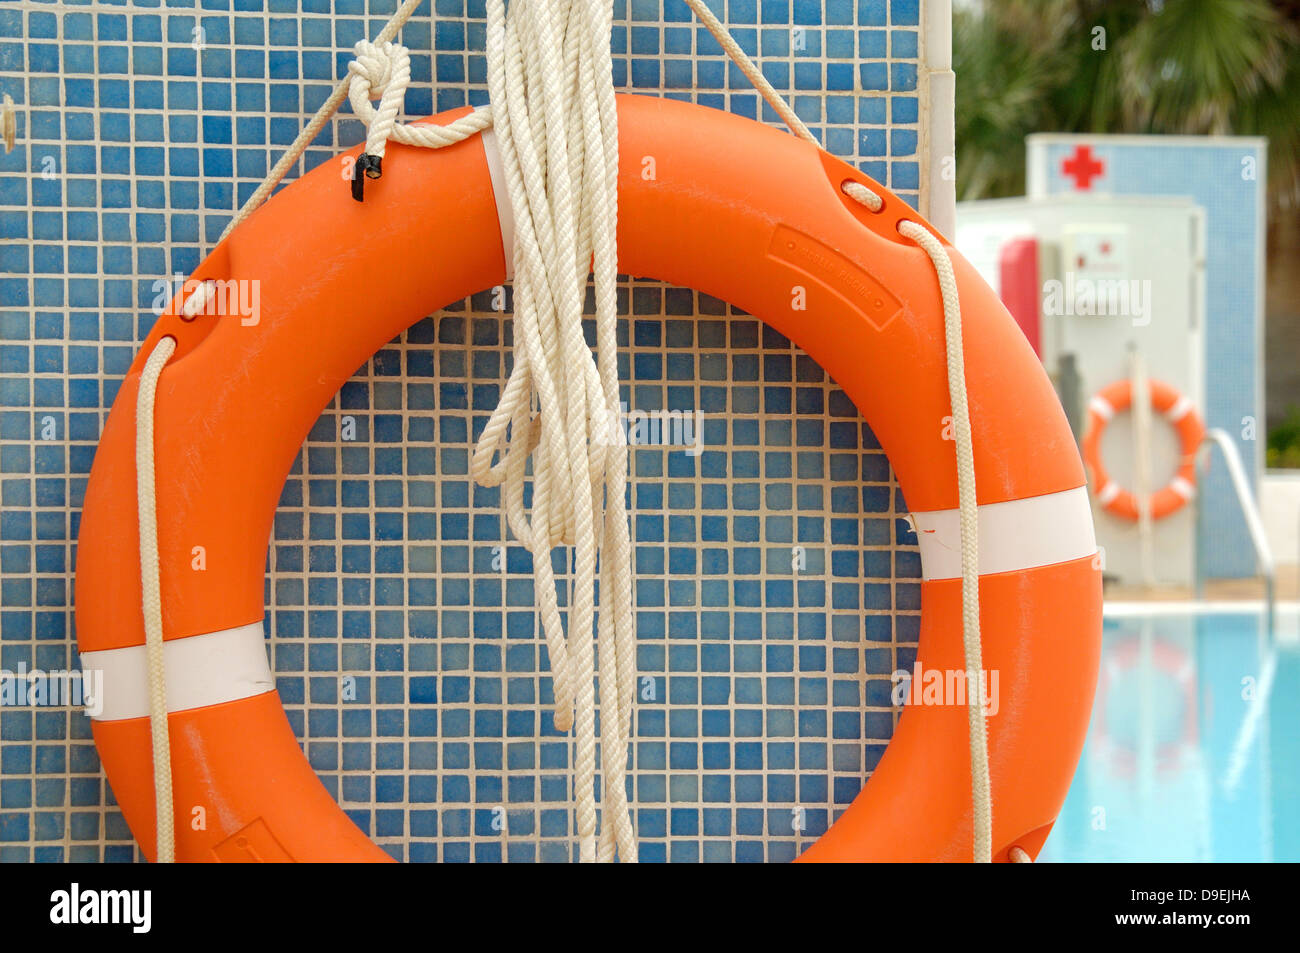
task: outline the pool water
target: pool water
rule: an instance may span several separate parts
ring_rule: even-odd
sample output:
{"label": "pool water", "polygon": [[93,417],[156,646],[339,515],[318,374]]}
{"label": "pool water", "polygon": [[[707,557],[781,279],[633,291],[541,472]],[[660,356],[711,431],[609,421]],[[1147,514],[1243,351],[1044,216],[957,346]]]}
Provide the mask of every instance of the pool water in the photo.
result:
{"label": "pool water", "polygon": [[1124,614],[1106,618],[1098,692],[1084,753],[1063,810],[1039,860],[1044,861],[1300,861],[1300,644],[1295,613],[1281,613],[1271,629],[1262,613]]}

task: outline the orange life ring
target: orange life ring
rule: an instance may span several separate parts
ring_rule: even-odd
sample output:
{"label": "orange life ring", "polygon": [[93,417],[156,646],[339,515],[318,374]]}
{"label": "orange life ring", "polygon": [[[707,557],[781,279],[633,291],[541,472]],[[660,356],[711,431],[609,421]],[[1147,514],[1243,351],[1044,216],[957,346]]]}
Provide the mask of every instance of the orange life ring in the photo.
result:
{"label": "orange life ring", "polygon": [[[310,770],[274,690],[263,636],[265,555],[279,494],[293,460],[320,411],[367,357],[424,314],[505,279],[508,203],[494,199],[489,142],[478,136],[439,151],[389,145],[382,179],[369,183],[364,204],[351,201],[331,161],[282,191],[225,239],[195,271],[194,281],[259,281],[261,314],[256,322],[207,314],[181,318],[179,295],[153,329],[125,379],[104,430],[86,493],[77,561],[77,632],[83,665],[105,672],[104,708],[92,731],[113,791],[143,852],[153,857],[155,828],[137,536],[134,409],[143,361],[163,335],[177,342],[158,384],[155,436],[162,595],[178,860],[387,860],[345,815]],[[924,251],[898,233],[900,219],[920,219],[903,201],[848,165],[801,140],[747,119],[681,102],[619,96],[619,270],[702,290],[757,315],[800,345],[854,400],[891,460],[919,530],[923,580],[919,660],[926,671],[963,671],[956,453],[945,420],[950,413],[939,285]],[[1101,586],[1083,467],[1050,382],[1014,322],[971,266],[950,248],[960,293],[978,489],[984,665],[1000,674],[999,711],[988,721],[997,860],[1015,846],[1035,855],[1062,805],[1082,748],[1100,662]],[[973,840],[967,713],[964,704],[908,705],[882,760],[861,795],[804,855],[809,860],[970,860]],[[874,215],[841,193],[848,181],[866,183],[885,198]],[[206,548],[206,570],[191,569],[193,546]],[[206,808],[204,830],[189,823],[197,807]],[[655,176],[642,176],[647,156],[655,157]]]}
{"label": "orange life ring", "polygon": [[[1196,473],[1196,454],[1204,436],[1205,429],[1190,400],[1168,384],[1152,379],[1149,383],[1152,407],[1174,426],[1179,439],[1181,455],[1179,467],[1173,478],[1149,498],[1152,519],[1160,519],[1178,510],[1195,495]],[[1139,502],[1135,494],[1110,478],[1101,457],[1101,438],[1113,415],[1129,408],[1132,402],[1132,382],[1126,379],[1114,382],[1099,392],[1089,401],[1089,424],[1082,443],[1083,457],[1092,474],[1093,493],[1104,510],[1125,519],[1135,521],[1139,518]]]}

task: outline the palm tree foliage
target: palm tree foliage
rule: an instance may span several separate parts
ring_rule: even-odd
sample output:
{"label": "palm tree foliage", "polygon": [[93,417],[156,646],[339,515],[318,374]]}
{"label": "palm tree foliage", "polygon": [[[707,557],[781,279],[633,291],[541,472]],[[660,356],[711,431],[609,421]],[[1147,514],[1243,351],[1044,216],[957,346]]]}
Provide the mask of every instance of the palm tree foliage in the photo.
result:
{"label": "palm tree foliage", "polygon": [[1270,139],[1270,186],[1279,203],[1293,206],[1300,198],[1300,0],[986,0],[955,10],[953,60],[957,77],[956,130],[959,149],[958,195],[962,200],[1024,193],[1024,136],[1032,131],[1264,135]]}

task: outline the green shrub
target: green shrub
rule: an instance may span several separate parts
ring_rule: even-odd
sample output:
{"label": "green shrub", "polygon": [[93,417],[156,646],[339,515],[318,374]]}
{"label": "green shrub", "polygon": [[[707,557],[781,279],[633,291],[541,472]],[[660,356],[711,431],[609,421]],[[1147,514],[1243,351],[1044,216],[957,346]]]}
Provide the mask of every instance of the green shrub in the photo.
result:
{"label": "green shrub", "polygon": [[1271,429],[1267,437],[1266,463],[1269,468],[1300,468],[1300,406],[1291,405],[1281,423]]}

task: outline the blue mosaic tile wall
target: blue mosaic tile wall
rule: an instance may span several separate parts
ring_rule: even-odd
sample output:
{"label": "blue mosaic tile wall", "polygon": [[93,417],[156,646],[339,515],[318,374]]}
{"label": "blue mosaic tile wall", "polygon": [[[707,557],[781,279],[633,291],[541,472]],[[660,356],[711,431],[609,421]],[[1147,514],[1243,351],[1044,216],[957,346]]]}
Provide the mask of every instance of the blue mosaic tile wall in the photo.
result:
{"label": "blue mosaic tile wall", "polygon": [[[699,412],[704,452],[648,445],[632,451],[640,679],[631,782],[645,860],[787,860],[819,834],[860,789],[894,730],[889,673],[912,663],[919,610],[919,561],[887,461],[843,394],[790,342],[712,298],[640,280],[624,284],[624,391],[632,409]],[[0,161],[0,669],[75,667],[71,601],[78,512],[100,428],[134,352],[151,325],[158,280],[191,270],[344,69],[353,42],[378,30],[396,3],[354,0],[51,3],[23,0],[0,6],[0,90],[17,104],[17,147]],[[507,538],[494,495],[468,478],[468,455],[505,378],[510,323],[483,294],[423,320],[378,354],[323,413],[286,485],[271,542],[267,595],[269,650],[289,716],[317,773],[361,827],[402,860],[553,860],[570,858],[569,741],[553,729],[526,554]],[[916,203],[922,175],[917,0],[715,0],[713,5],[828,146]],[[0,861],[131,860],[139,856],[102,775],[83,713],[65,707],[0,707]],[[618,0],[613,38],[617,84],[756,116],[761,102],[679,0]],[[401,33],[414,55],[408,115],[485,101],[482,0],[432,0]],[[301,163],[305,169],[361,139],[362,126],[344,116],[329,125]]]}

